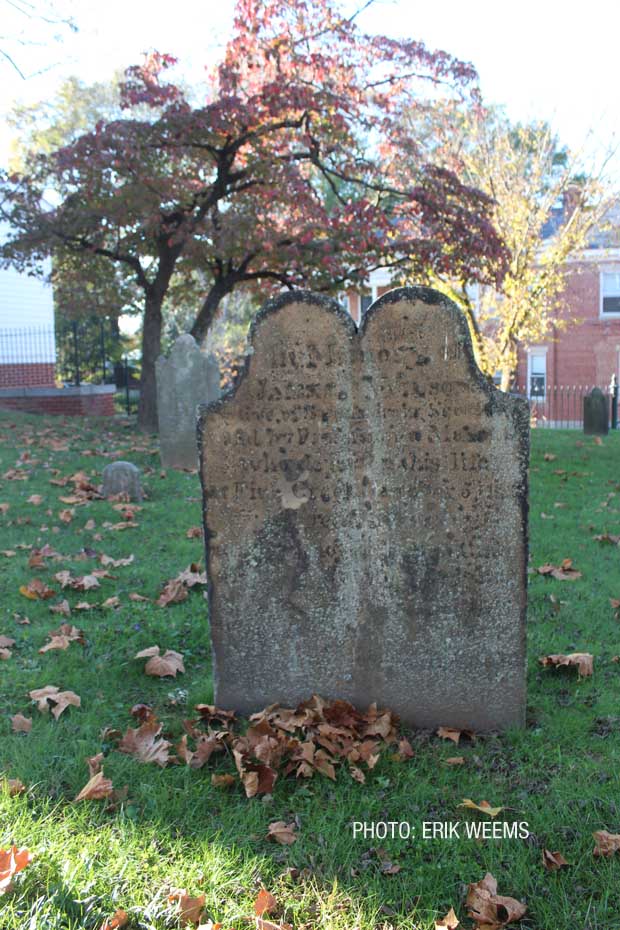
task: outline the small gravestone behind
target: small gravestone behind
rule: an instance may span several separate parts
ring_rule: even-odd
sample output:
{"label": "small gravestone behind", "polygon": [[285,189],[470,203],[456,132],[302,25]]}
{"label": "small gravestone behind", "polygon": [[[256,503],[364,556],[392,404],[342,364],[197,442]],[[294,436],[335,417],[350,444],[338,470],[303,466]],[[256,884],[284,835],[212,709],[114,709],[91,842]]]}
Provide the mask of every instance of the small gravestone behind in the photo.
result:
{"label": "small gravestone behind", "polygon": [[598,388],[594,388],[590,393],[584,397],[583,430],[585,435],[607,435],[609,427],[608,416],[608,400],[602,391]]}
{"label": "small gravestone behind", "polygon": [[142,501],[143,493],[140,480],[140,471],[134,464],[123,461],[117,461],[107,465],[103,471],[102,496],[107,498],[119,495],[126,496],[129,500]]}
{"label": "small gravestone behind", "polygon": [[501,392],[483,378],[474,361],[466,320],[452,302],[428,288],[405,288],[385,294],[368,312],[359,331],[336,303],[303,291],[275,299],[264,308],[253,328],[251,354],[233,392],[201,411],[199,425],[216,704],[249,713],[276,701],[291,706],[315,693],[366,707],[371,701],[391,708],[411,725],[490,729],[525,723],[525,638],[529,419],[527,402]]}
{"label": "small gravestone behind", "polygon": [[207,403],[220,397],[220,375],[218,363],[213,356],[202,353],[191,335],[185,334],[176,340],[168,357],[160,356],[156,363],[157,401],[161,462],[165,467],[194,469],[198,467],[198,454],[196,442],[196,410],[198,405]]}

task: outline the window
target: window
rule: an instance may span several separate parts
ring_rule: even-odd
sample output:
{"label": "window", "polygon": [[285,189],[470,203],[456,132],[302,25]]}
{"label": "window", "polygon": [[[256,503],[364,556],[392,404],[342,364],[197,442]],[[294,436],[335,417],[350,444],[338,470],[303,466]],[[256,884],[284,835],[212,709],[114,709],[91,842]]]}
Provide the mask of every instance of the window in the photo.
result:
{"label": "window", "polygon": [[546,395],[546,381],[547,377],[546,354],[546,349],[535,349],[530,351],[528,358],[528,396],[537,401],[543,401]]}
{"label": "window", "polygon": [[361,295],[360,299],[361,313],[361,317],[363,317],[371,305],[373,301],[371,294],[364,294],[366,295]]}
{"label": "window", "polygon": [[602,297],[601,304],[601,315],[605,315],[609,314],[620,315],[620,272],[605,272],[601,274],[601,293]]}

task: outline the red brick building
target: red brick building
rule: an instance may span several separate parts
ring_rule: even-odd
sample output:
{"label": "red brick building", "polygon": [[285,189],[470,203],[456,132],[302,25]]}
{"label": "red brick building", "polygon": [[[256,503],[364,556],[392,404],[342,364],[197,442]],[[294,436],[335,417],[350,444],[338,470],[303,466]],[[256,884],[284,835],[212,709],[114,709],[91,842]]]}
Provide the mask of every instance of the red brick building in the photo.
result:
{"label": "red brick building", "polygon": [[620,378],[620,248],[587,249],[578,259],[568,263],[565,307],[557,317],[566,325],[556,328],[543,342],[520,346],[518,360],[517,387],[532,397],[544,397],[554,389],[577,386],[586,387],[598,386],[602,388],[608,386],[613,376]]}
{"label": "red brick building", "polygon": [[[543,342],[519,346],[518,367],[513,389],[531,398],[534,412],[537,408],[545,419],[558,423],[580,419],[583,395],[595,385],[607,391],[613,375],[620,383],[620,207],[615,207],[607,216],[605,229],[593,232],[587,249],[567,263],[563,307],[558,314],[558,324]],[[357,323],[369,305],[392,286],[389,272],[381,270],[371,274],[367,288],[347,293],[347,308]],[[559,209],[546,230],[550,236],[562,219],[562,210]]]}

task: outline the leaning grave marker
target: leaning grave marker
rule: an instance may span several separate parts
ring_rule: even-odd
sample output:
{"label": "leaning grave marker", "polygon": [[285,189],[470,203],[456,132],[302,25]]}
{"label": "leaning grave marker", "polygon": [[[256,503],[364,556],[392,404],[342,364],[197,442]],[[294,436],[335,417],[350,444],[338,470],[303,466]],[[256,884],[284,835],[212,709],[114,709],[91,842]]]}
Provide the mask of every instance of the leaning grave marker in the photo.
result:
{"label": "leaning grave marker", "polygon": [[250,356],[232,392],[200,410],[199,424],[210,615],[217,704],[249,713],[275,701],[289,706],[316,693],[366,706],[372,701],[391,708],[411,725],[468,727],[481,730],[523,724],[525,709],[525,637],[529,420],[527,402],[500,392],[483,378],[474,361],[466,321],[452,302],[428,288],[403,288],[385,294],[370,309],[360,330],[336,303],[304,291],[276,298],[265,306],[252,329]]}
{"label": "leaning grave marker", "polygon": [[156,388],[161,462],[164,467],[195,469],[199,465],[196,444],[196,409],[198,405],[217,399],[220,395],[220,375],[219,366],[214,356],[204,354],[190,334],[183,334],[174,343],[168,357],[161,355],[156,362]]}

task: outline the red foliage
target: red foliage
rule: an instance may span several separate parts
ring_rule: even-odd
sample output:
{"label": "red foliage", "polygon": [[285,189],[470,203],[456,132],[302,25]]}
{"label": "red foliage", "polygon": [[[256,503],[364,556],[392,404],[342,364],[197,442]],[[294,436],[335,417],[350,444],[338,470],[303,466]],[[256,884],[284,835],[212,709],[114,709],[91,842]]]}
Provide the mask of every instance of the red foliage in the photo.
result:
{"label": "red foliage", "polygon": [[[146,318],[143,348],[143,390],[150,391],[155,357],[159,353],[160,307],[173,278],[200,271],[206,284],[192,333],[204,337],[223,297],[239,284],[259,285],[261,291],[300,286],[332,291],[363,280],[374,267],[404,264],[422,274],[429,269],[458,274],[460,279],[497,282],[504,269],[505,253],[488,219],[489,200],[479,192],[464,186],[444,166],[423,164],[416,141],[408,135],[403,115],[420,105],[423,85],[477,100],[474,69],[443,52],[430,52],[422,43],[366,35],[329,0],[238,0],[233,32],[220,64],[211,75],[211,93],[201,106],[191,106],[181,88],[166,79],[175,59],[154,51],[143,64],[128,69],[122,91],[128,118],[101,125],[50,156],[39,155],[27,177],[3,181],[5,213],[20,232],[2,251],[14,263],[23,265],[56,247],[84,253],[84,275],[91,255],[118,263],[144,292]],[[41,209],[42,193],[50,187],[62,192],[59,206]],[[131,108],[151,106],[152,119],[131,117]]]}

